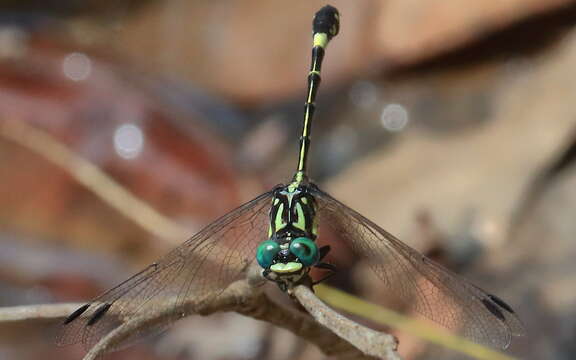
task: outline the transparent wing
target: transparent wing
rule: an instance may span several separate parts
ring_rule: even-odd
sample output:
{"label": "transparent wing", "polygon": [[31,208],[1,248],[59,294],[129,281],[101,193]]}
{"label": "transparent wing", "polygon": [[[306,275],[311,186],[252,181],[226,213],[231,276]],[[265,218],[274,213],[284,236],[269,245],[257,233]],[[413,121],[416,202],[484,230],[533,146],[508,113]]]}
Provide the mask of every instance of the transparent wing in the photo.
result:
{"label": "transparent wing", "polygon": [[499,348],[505,348],[510,344],[512,335],[522,335],[524,331],[522,324],[511,308],[499,298],[484,291],[462,278],[430,260],[366,218],[319,189],[315,189],[311,192],[317,198],[320,229],[324,226],[330,226],[348,246],[359,256],[369,262],[370,266],[389,291],[390,297],[394,304],[413,310],[451,330],[476,342]]}
{"label": "transparent wing", "polygon": [[[66,345],[82,342],[86,348],[90,348],[113,329],[139,314],[148,314],[166,306],[177,308],[186,300],[194,297],[217,296],[231,283],[243,277],[246,269],[254,261],[257,245],[267,237],[269,212],[272,192],[268,192],[232,211],[209,225],[155,263],[85,305],[69,316],[59,330],[56,342],[60,345]],[[151,328],[126,341],[130,342],[160,330],[182,317],[176,310],[174,315],[158,327]]]}

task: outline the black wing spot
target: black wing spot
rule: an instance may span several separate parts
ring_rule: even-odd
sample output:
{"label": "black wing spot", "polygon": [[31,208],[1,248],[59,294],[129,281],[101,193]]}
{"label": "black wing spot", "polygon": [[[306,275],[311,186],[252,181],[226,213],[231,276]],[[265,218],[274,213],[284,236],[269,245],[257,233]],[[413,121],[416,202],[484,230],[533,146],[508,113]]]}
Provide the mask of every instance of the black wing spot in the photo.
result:
{"label": "black wing spot", "polygon": [[112,305],[111,303],[106,303],[98,308],[94,313],[87,323],[86,325],[89,326],[93,325],[103,317]]}
{"label": "black wing spot", "polygon": [[480,300],[484,306],[495,316],[499,319],[503,321],[505,321],[505,317],[504,315],[496,305],[489,300],[485,299]]}
{"label": "black wing spot", "polygon": [[514,311],[508,304],[498,297],[494,295],[490,294],[488,294],[488,297],[495,303],[510,313],[514,314],[515,313]]}
{"label": "black wing spot", "polygon": [[76,310],[72,313],[64,320],[63,325],[69,324],[70,323],[80,316],[83,313],[90,307],[90,304],[85,304]]}

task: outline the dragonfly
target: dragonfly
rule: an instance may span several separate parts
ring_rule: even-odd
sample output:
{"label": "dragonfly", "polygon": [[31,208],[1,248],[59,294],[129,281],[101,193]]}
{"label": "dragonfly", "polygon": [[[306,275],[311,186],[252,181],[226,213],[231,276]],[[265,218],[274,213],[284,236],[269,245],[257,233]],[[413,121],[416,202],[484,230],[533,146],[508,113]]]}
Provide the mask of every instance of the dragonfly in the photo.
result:
{"label": "dragonfly", "polygon": [[[61,325],[58,343],[62,345],[82,342],[89,349],[109,332],[136,317],[153,312],[160,304],[176,309],[188,299],[212,294],[216,296],[232,283],[247,276],[248,265],[258,266],[263,277],[286,292],[303,282],[315,267],[326,275],[312,284],[317,284],[339,270],[325,260],[332,246],[344,246],[352,250],[355,256],[369,264],[394,303],[401,304],[450,330],[476,342],[504,349],[510,344],[512,337],[522,335],[524,331],[522,324],[514,310],[500,298],[483,290],[419,253],[376,224],[322,190],[308,178],[307,163],[311,140],[310,134],[315,108],[315,99],[321,80],[321,69],[328,43],[339,33],[340,17],[337,8],[327,5],[317,12],[313,20],[313,43],[310,69],[307,79],[307,90],[296,172],[289,183],[278,185],[216,220],[163,257],[140,272],[82,306],[67,317]],[[338,235],[337,239],[321,247],[322,231],[329,231]],[[176,310],[174,316],[167,318],[164,326],[168,326],[182,317]],[[158,329],[150,329],[135,335],[139,337]]]}

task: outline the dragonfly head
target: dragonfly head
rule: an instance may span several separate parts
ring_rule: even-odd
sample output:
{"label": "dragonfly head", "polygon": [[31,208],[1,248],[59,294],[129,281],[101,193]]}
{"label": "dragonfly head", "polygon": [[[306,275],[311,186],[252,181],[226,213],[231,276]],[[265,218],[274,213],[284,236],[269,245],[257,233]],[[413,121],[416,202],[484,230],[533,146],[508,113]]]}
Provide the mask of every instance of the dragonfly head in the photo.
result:
{"label": "dragonfly head", "polygon": [[319,260],[319,253],[317,245],[312,239],[305,237],[299,237],[291,240],[282,240],[284,241],[270,239],[263,242],[258,247],[256,256],[258,262],[261,267],[278,275],[287,274],[301,273],[306,269],[316,264]]}

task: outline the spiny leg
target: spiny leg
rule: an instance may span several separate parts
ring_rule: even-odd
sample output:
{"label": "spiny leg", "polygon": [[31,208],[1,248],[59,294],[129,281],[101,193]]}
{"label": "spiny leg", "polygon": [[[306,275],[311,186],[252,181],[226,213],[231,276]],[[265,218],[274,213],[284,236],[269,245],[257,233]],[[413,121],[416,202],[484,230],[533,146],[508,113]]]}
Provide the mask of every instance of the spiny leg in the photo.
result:
{"label": "spiny leg", "polygon": [[[320,279],[312,283],[313,286],[318,284],[326,280],[335,275],[337,271],[337,267],[331,264],[323,262],[320,262],[313,266],[320,269],[328,270],[329,272],[327,275]],[[319,250],[320,255],[319,257],[319,261],[321,261],[326,257],[330,250],[330,247],[331,246],[327,245],[322,247]]]}
{"label": "spiny leg", "polygon": [[[332,277],[337,273],[336,268],[336,267],[330,264],[318,264],[316,267],[317,267],[329,270],[330,272],[326,275],[320,279],[313,282],[312,285],[313,286],[317,285],[322,282]],[[317,266],[319,265],[326,265],[330,267],[323,267]]]}
{"label": "spiny leg", "polygon": [[332,248],[328,245],[324,245],[326,246],[322,246],[319,250],[319,260],[318,260],[320,263],[329,252],[331,249]]}

